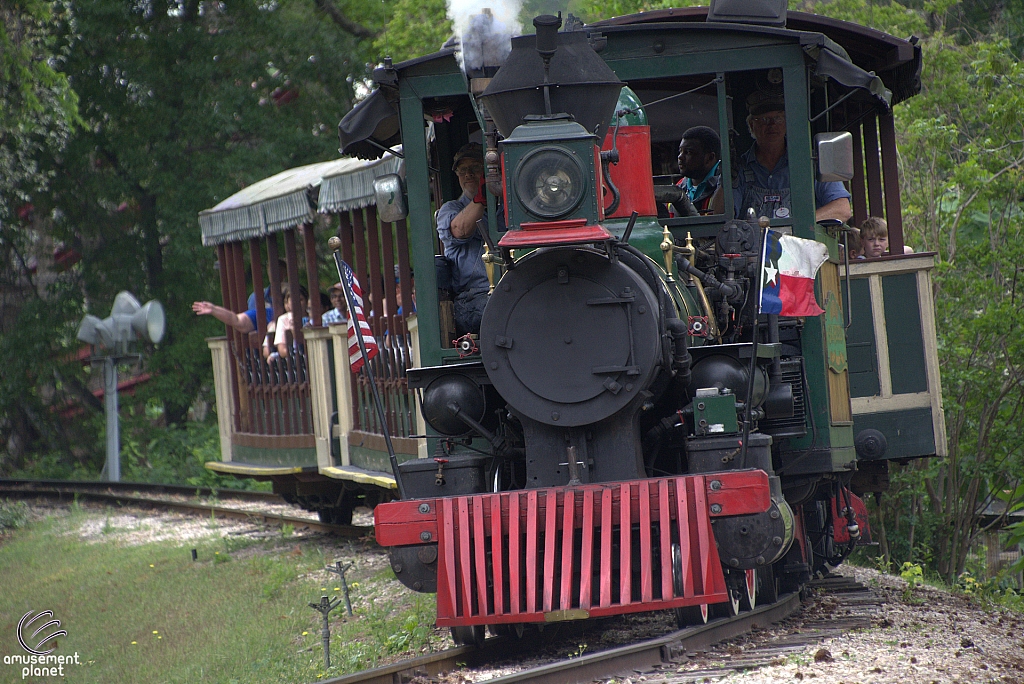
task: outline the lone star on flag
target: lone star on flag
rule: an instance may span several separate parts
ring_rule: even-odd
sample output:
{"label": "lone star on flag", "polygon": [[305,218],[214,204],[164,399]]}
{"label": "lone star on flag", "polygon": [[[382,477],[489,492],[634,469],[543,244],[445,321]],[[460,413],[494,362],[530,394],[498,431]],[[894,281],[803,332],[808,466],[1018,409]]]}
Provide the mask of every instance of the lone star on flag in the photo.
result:
{"label": "lone star on flag", "polygon": [[775,285],[776,275],[778,274],[778,270],[775,266],[776,262],[772,262],[765,265],[764,270],[765,276],[766,274],[765,284]]}

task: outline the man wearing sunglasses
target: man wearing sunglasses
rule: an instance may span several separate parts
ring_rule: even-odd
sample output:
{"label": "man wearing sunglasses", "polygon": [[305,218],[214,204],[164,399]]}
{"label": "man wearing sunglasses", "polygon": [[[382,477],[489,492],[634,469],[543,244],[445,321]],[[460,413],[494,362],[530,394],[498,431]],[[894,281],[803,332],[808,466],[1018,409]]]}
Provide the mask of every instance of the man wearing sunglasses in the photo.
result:
{"label": "man wearing sunglasses", "polygon": [[[791,216],[792,207],[787,150],[785,105],[781,83],[781,73],[774,69],[769,72],[767,87],[755,91],[747,98],[748,116],[746,121],[755,142],[747,152],[739,157],[733,176],[734,207],[736,218],[748,218],[748,209],[753,209],[755,217],[766,216],[770,218],[785,219]],[[814,182],[816,221],[827,219],[838,219],[845,222],[851,217],[850,194],[841,182]]]}

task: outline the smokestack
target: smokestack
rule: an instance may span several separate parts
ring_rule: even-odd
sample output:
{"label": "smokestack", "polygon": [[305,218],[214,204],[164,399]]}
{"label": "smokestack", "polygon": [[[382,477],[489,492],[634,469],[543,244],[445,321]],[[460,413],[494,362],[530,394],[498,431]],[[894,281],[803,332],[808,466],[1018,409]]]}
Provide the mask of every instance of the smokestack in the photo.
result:
{"label": "smokestack", "polygon": [[517,18],[521,3],[514,0],[497,1],[490,3],[491,7],[480,9],[478,3],[471,0],[449,0],[449,15],[460,38],[461,49],[459,55],[463,70],[469,78],[490,78],[504,62],[511,50],[511,38],[521,30]]}
{"label": "smokestack", "polygon": [[512,51],[507,61],[490,82],[481,98],[502,135],[507,138],[514,128],[522,123],[525,116],[540,116],[559,113],[568,113],[589,132],[602,139],[615,107],[623,83],[590,45],[586,33],[581,31],[555,33],[550,30],[554,22],[542,21],[537,36],[520,36],[512,39]]}

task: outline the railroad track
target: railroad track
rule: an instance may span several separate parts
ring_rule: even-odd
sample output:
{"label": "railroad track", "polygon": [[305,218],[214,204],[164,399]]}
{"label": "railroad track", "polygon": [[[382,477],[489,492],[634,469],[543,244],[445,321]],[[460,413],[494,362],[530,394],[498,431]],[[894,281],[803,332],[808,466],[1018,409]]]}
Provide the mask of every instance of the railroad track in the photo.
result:
{"label": "railroad track", "polygon": [[[200,515],[237,519],[264,525],[291,525],[296,531],[307,530],[354,538],[368,534],[373,529],[368,527],[327,524],[311,519],[259,511],[247,510],[221,505],[220,498],[228,498],[267,503],[285,504],[281,498],[271,493],[239,490],[141,483],[81,482],[0,479],[0,497],[31,499],[43,498],[63,502],[77,500],[115,505],[176,511]],[[159,495],[171,495],[190,498],[183,500],[161,499]],[[202,496],[217,499],[217,504],[198,500]]]}
{"label": "railroad track", "polygon": [[[770,638],[751,636],[745,643],[703,654],[685,669],[672,673],[671,684],[691,684],[717,681],[740,672],[783,663],[786,659],[828,639],[839,637],[851,631],[872,626],[881,610],[882,600],[878,594],[852,578],[838,575],[813,581],[806,586],[822,594],[817,599],[815,609],[801,615],[799,625],[783,634],[773,634]],[[838,657],[825,650],[820,650],[815,655],[815,659],[828,660]]]}
{"label": "railroad track", "polygon": [[[732,618],[714,620],[705,625],[672,632],[664,636],[523,670],[515,673],[487,680],[489,684],[586,684],[625,672],[652,671],[667,662],[677,661],[688,653],[705,650],[712,645],[782,620],[799,610],[801,604],[799,594],[783,595],[777,603],[759,607]],[[460,647],[341,677],[325,680],[319,684],[400,684],[416,678],[435,678],[442,673],[494,662],[523,651],[524,646],[515,640],[507,638],[490,638],[480,647]]]}
{"label": "railroad track", "polygon": [[141,492],[155,494],[166,494],[200,498],[216,498],[220,497],[250,501],[283,503],[282,499],[276,494],[269,492],[236,489],[148,483],[88,481],[14,479],[0,478],[0,486],[5,492],[8,487],[31,490],[38,489],[70,488],[76,491],[125,492]]}

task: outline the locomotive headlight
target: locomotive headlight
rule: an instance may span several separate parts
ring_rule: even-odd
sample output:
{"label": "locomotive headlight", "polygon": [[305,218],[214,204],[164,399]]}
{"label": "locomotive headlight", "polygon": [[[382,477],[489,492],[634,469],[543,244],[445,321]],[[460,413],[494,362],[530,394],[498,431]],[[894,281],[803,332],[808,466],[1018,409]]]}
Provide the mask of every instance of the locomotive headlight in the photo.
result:
{"label": "locomotive headlight", "polygon": [[515,189],[525,209],[530,213],[542,219],[557,219],[570,213],[579,205],[585,193],[583,166],[575,156],[563,148],[555,147],[544,147],[530,153],[522,159],[517,168],[515,179]]}

